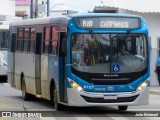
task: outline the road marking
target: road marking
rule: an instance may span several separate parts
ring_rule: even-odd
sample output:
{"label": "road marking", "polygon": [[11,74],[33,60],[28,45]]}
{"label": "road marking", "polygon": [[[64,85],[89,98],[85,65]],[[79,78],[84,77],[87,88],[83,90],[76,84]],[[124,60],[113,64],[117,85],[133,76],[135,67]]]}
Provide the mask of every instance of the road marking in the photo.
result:
{"label": "road marking", "polygon": [[5,87],[6,86],[10,86],[9,83],[3,83]]}
{"label": "road marking", "polygon": [[[128,118],[124,117],[118,113],[119,114],[106,114],[107,116],[108,117],[112,119],[113,120],[131,120]],[[114,117],[113,118],[113,116],[114,116]]]}
{"label": "road marking", "polygon": [[54,117],[41,117],[40,120],[56,120],[56,118]]}
{"label": "road marking", "polygon": [[146,112],[153,111],[160,111],[160,109],[155,109],[151,108],[153,109],[145,108],[147,109],[127,109],[127,111],[129,111],[133,112],[131,111],[136,112],[137,111],[138,112],[143,111],[141,112],[148,111]]}
{"label": "road marking", "polygon": [[89,117],[75,117],[76,120],[93,120]]}
{"label": "road marking", "polygon": [[143,117],[150,120],[160,120],[160,118],[158,117]]}

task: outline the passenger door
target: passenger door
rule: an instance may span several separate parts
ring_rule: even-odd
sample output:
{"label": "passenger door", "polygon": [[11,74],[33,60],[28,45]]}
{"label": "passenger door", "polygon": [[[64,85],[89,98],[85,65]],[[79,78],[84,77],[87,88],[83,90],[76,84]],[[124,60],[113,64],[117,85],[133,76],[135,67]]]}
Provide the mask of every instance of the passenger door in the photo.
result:
{"label": "passenger door", "polygon": [[[10,75],[9,77],[11,78],[8,78],[12,81],[8,81],[12,83],[10,84],[15,87],[16,87],[15,82],[15,75],[14,77],[15,70],[15,48],[16,44],[15,46],[16,42],[17,35],[18,34],[14,33],[10,36],[12,37],[10,43],[9,44],[10,48],[8,49],[10,49],[8,53],[8,60],[6,60],[11,62],[9,62],[8,62],[8,66],[11,66],[9,67],[8,67],[8,71]],[[10,65],[9,64],[10,63]]]}
{"label": "passenger door", "polygon": [[61,32],[60,35],[60,43],[59,47],[60,47],[59,51],[60,49],[59,54],[59,88],[60,100],[61,102],[65,102],[67,101],[67,97],[66,93],[67,95],[66,82],[66,52],[67,54],[66,50],[65,53],[63,49],[66,49],[66,32]]}
{"label": "passenger door", "polygon": [[35,58],[35,79],[36,91],[36,95],[41,95],[41,49],[42,37],[42,33],[36,33],[36,43]]}

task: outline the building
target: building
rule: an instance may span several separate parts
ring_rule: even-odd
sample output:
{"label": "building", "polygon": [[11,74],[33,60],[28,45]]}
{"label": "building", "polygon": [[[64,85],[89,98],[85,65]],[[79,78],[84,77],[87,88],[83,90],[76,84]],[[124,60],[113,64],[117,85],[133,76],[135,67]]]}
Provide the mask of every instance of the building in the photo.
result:
{"label": "building", "polygon": [[0,7],[0,23],[6,25],[4,24],[9,24],[10,21],[19,20],[21,20],[21,18],[17,17],[15,17],[15,1],[11,0],[3,0],[5,1],[1,2]]}
{"label": "building", "polygon": [[157,56],[160,56],[160,9],[159,4],[160,6],[160,1],[156,0],[103,0],[102,2],[102,6],[97,6],[95,7],[94,12],[101,12],[114,13],[118,13],[135,14],[141,16],[146,19],[148,28],[149,29],[149,33],[151,46],[151,55],[150,62],[151,60],[150,67],[150,71],[151,75],[150,79],[151,81],[151,85],[158,85],[158,81],[156,73],[154,72],[155,68],[156,60]]}
{"label": "building", "polygon": [[[76,13],[78,12],[70,9],[72,8],[68,7],[62,3],[58,4],[55,4],[53,1],[49,0],[38,0],[38,4],[37,2],[38,8],[38,12],[37,10],[38,14],[37,17],[47,17],[47,14],[48,12],[50,17],[59,15],[63,15]],[[23,17],[24,19],[28,19],[31,18],[31,11],[32,11],[32,14],[33,18],[36,18],[34,17],[35,15],[35,10],[36,0],[15,0],[16,2],[15,1],[16,16]],[[31,2],[34,4],[32,4],[33,6],[32,10],[31,9]],[[49,2],[49,3],[47,7],[47,2]],[[50,4],[52,5],[54,6],[50,6]],[[51,3],[53,2],[54,4]],[[48,7],[48,10],[47,8]]]}
{"label": "building", "polygon": [[29,18],[30,18],[30,8],[31,0],[15,0],[15,15],[19,17],[23,17],[24,19]]}

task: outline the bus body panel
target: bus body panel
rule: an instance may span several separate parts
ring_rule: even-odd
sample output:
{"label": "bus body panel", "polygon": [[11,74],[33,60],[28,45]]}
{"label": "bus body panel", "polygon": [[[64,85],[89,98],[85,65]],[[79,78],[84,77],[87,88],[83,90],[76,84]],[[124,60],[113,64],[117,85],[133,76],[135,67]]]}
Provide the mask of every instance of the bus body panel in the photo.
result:
{"label": "bus body panel", "polygon": [[[137,79],[134,81],[128,84],[116,85],[111,85],[109,84],[105,85],[107,84],[101,85],[103,84],[99,85],[95,85],[91,83],[89,83],[82,79],[80,78],[74,76],[76,75],[71,75],[67,78],[69,78],[73,80],[79,84],[84,90],[86,92],[101,92],[105,93],[116,92],[114,93],[121,92],[131,92],[136,91],[139,86],[144,82],[147,80],[150,80],[149,75],[147,74],[141,77],[142,78]],[[67,88],[71,88],[70,84],[68,82],[68,84]],[[149,87],[149,84],[148,85]]]}
{"label": "bus body panel", "polygon": [[[21,84],[22,79],[20,78],[22,78],[22,74],[23,74],[26,86],[26,91],[29,93],[31,93],[35,95],[36,93],[35,83],[35,79],[38,79],[36,78],[35,77],[35,55],[33,54],[29,54],[15,53],[15,80],[16,88],[17,88],[21,90],[21,86],[22,82]],[[27,66],[27,67],[25,66],[26,64]]]}
{"label": "bus body panel", "polygon": [[8,80],[9,84],[13,87],[15,87],[15,84],[14,79],[15,81],[14,76],[15,76],[14,71],[14,64],[13,66],[14,62],[14,57],[15,57],[13,52],[8,52],[8,55],[7,55],[9,59],[7,60],[8,62],[7,72],[8,74]]}
{"label": "bus body panel", "polygon": [[49,83],[48,72],[48,56],[46,55],[42,55],[41,58],[41,86],[42,90],[41,88],[42,96],[44,98],[48,98],[48,93],[49,87],[48,89],[50,82]]}
{"label": "bus body panel", "polygon": [[49,65],[48,68],[48,79],[49,77],[48,90],[47,88],[48,92],[47,90],[48,94],[47,98],[50,100],[50,87],[53,87],[51,85],[51,81],[52,79],[55,83],[57,87],[56,87],[58,91],[59,89],[59,81],[58,83],[59,79],[59,73],[60,75],[59,70],[59,57],[56,55],[49,55],[48,58],[48,63],[52,65]]}

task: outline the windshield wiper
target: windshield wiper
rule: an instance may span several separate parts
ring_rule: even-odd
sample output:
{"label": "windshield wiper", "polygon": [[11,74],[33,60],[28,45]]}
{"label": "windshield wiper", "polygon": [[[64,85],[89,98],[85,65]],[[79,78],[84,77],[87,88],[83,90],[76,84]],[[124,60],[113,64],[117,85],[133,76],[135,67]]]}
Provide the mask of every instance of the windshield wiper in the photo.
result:
{"label": "windshield wiper", "polygon": [[101,55],[103,55],[103,46],[101,42],[93,32],[93,30],[89,30],[89,34],[90,33],[92,38],[94,38],[98,46],[96,47],[100,47],[99,48],[101,51]]}
{"label": "windshield wiper", "polygon": [[92,38],[94,38],[98,46],[99,48],[99,45],[102,49],[102,45],[101,42],[93,32],[92,30],[89,30],[89,34],[90,33]]}
{"label": "windshield wiper", "polygon": [[[130,34],[131,30],[127,30],[127,32],[125,36],[124,37],[124,41],[126,41]],[[127,49],[127,48],[126,47],[126,49]]]}

